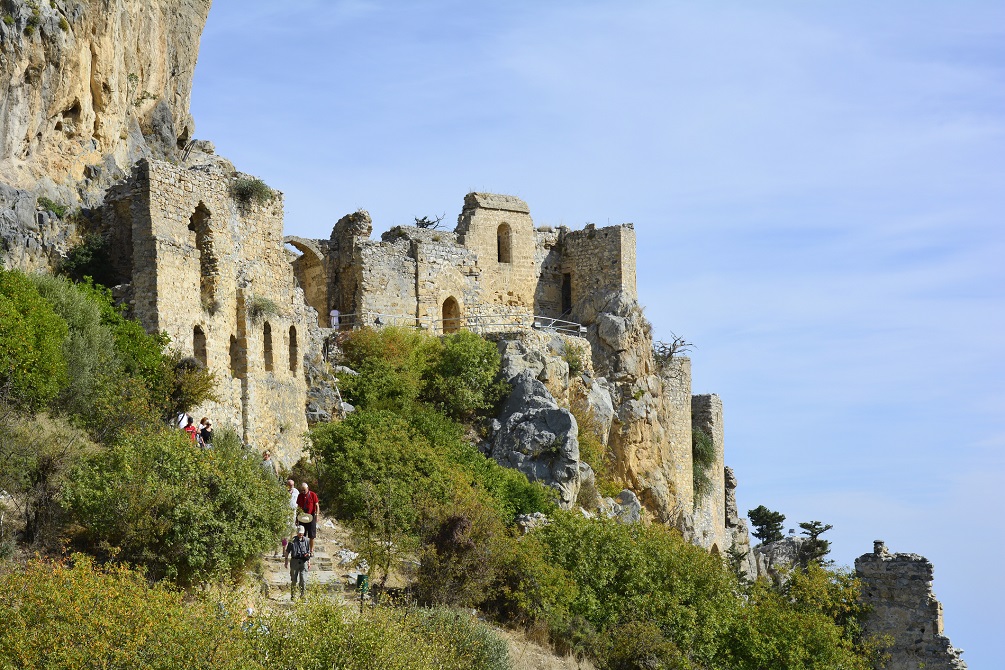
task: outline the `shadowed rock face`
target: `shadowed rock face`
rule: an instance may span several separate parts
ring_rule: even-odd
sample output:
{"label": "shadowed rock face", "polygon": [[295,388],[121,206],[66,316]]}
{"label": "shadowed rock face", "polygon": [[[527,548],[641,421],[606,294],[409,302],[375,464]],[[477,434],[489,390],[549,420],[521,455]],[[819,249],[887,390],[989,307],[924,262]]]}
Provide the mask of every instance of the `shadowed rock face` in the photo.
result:
{"label": "shadowed rock face", "polygon": [[201,35],[210,8],[211,0],[98,0],[39,2],[12,1],[4,4],[14,23],[0,22],[0,252],[7,251],[7,265],[29,269],[43,268],[65,248],[70,226],[49,220],[34,204],[39,194],[67,207],[94,207],[102,202],[107,187],[127,174],[131,165],[142,158],[175,159],[195,128],[189,111],[192,82]]}

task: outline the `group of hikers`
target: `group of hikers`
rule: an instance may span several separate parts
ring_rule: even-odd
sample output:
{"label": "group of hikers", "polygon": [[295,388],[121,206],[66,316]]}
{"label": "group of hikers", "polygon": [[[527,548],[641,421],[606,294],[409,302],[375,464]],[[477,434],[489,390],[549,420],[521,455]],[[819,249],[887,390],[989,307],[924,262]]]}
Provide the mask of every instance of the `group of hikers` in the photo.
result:
{"label": "group of hikers", "polygon": [[181,413],[178,417],[178,427],[185,432],[189,436],[193,443],[203,448],[212,448],[213,430],[211,420],[207,417],[202,417],[198,425],[195,425],[195,419],[186,413]]}
{"label": "group of hikers", "polygon": [[[317,494],[311,490],[306,482],[301,483],[298,490],[294,479],[286,479],[285,484],[289,497],[290,516],[287,521],[287,529],[281,540],[284,566],[289,568],[291,581],[291,599],[295,597],[298,585],[302,598],[306,588],[306,573],[310,568],[317,532],[317,519],[319,512],[319,500]],[[193,443],[203,448],[212,448],[213,431],[212,421],[204,416],[196,427],[194,417],[184,413],[178,416],[178,427],[189,435]],[[271,451],[267,449],[262,452],[261,466],[270,478],[279,481],[279,471],[271,456]]]}

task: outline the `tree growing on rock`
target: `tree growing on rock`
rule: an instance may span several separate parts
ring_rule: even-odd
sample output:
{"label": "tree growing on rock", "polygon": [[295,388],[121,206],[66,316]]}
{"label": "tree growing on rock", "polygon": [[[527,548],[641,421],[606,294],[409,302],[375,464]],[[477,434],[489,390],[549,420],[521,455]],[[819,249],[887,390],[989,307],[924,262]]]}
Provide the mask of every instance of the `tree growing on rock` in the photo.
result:
{"label": "tree growing on rock", "polygon": [[820,539],[820,535],[834,527],[830,524],[825,524],[815,520],[810,522],[803,522],[798,525],[803,529],[801,533],[809,538],[809,542],[805,543],[801,551],[802,554],[800,562],[806,564],[812,561],[821,561],[830,551],[830,541]]}
{"label": "tree growing on rock", "polygon": [[760,505],[756,508],[748,511],[748,516],[753,527],[753,535],[765,544],[783,539],[783,535],[782,531],[785,515],[771,510],[762,505]]}

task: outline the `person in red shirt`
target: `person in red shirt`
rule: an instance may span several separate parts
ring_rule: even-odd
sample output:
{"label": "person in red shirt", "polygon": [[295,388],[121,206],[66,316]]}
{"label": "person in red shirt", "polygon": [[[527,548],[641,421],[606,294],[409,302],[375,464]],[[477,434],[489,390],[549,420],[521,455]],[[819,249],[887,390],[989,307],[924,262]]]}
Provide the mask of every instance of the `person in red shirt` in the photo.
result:
{"label": "person in red shirt", "polygon": [[300,487],[301,492],[298,496],[297,503],[298,508],[313,516],[312,520],[308,524],[303,524],[309,538],[310,550],[313,554],[317,528],[317,517],[319,513],[319,501],[316,493],[310,491],[307,483],[303,482]]}
{"label": "person in red shirt", "polygon": [[196,444],[198,430],[194,424],[194,419],[190,415],[187,420],[187,424],[184,428],[184,430],[189,436],[192,442]]}

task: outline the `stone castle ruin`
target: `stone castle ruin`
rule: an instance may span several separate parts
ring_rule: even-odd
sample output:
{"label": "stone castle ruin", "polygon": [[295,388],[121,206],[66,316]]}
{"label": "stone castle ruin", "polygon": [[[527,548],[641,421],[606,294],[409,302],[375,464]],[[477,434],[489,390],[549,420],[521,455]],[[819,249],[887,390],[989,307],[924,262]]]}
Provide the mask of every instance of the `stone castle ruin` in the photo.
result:
{"label": "stone castle ruin", "polygon": [[[210,0],[82,0],[69,11],[59,3],[10,3],[14,24],[0,23],[0,257],[5,267],[30,271],[53,270],[87,231],[104,234],[116,283],[113,293],[149,331],[163,331],[183,354],[198,359],[216,374],[218,400],[193,411],[235,428],[254,449],[271,448],[284,465],[300,458],[309,421],[335,415],[324,343],[334,340],[327,313],[337,308],[342,328],[399,324],[440,336],[468,328],[497,341],[513,392],[480,448],[494,459],[555,487],[568,508],[597,496],[593,471],[580,457],[579,431],[591,431],[605,450],[611,474],[626,486],[618,497],[591,501],[593,512],[636,522],[642,516],[676,527],[688,539],[715,554],[747,553],[741,569],[752,577],[760,572],[736,498],[737,479],[725,464],[724,409],[718,395],[692,395],[690,359],[654,356],[652,329],[636,299],[636,232],[631,224],[576,229],[535,226],[527,203],[510,195],[467,193],[454,231],[397,226],[374,241],[370,216],[362,210],[339,219],[327,240],[283,236],[283,194],[246,198],[237,186],[248,179],[204,141],[196,141],[189,107],[192,79]],[[963,668],[942,633],[941,612],[930,591],[931,565],[919,557],[877,550],[855,564],[877,613],[872,631],[893,634],[902,653],[890,667]],[[693,489],[692,436],[696,428],[712,437],[711,493],[697,499]],[[85,214],[68,217],[42,200]],[[38,23],[38,31],[24,31],[29,19]]]}
{"label": "stone castle ruin", "polygon": [[451,333],[464,326],[491,333],[532,326],[535,318],[573,321],[580,315],[579,305],[591,292],[621,292],[635,300],[635,234],[632,224],[599,229],[591,225],[582,231],[544,227],[535,229],[526,202],[511,196],[482,193],[467,194],[455,232],[398,226],[383,234],[380,242],[371,240],[372,222],[364,210],[345,216],[337,222],[328,241],[289,237],[285,240],[302,253],[293,263],[298,282],[304,288],[307,301],[318,313],[321,327],[327,326],[327,314],[335,308],[344,324],[373,325],[376,320],[414,326],[437,333]]}
{"label": "stone castle ruin", "polygon": [[282,244],[283,206],[281,193],[266,202],[242,201],[232,195],[233,176],[219,169],[186,169],[162,161],[144,160],[137,163],[128,179],[109,190],[101,219],[109,237],[113,263],[120,280],[119,294],[129,303],[131,313],[151,332],[167,332],[174,346],[215,372],[217,400],[195,410],[195,414],[213,417],[222,425],[231,424],[250,446],[274,449],[286,463],[299,458],[307,425],[304,413],[306,394],[303,363],[309,327],[316,320],[295,281]]}

